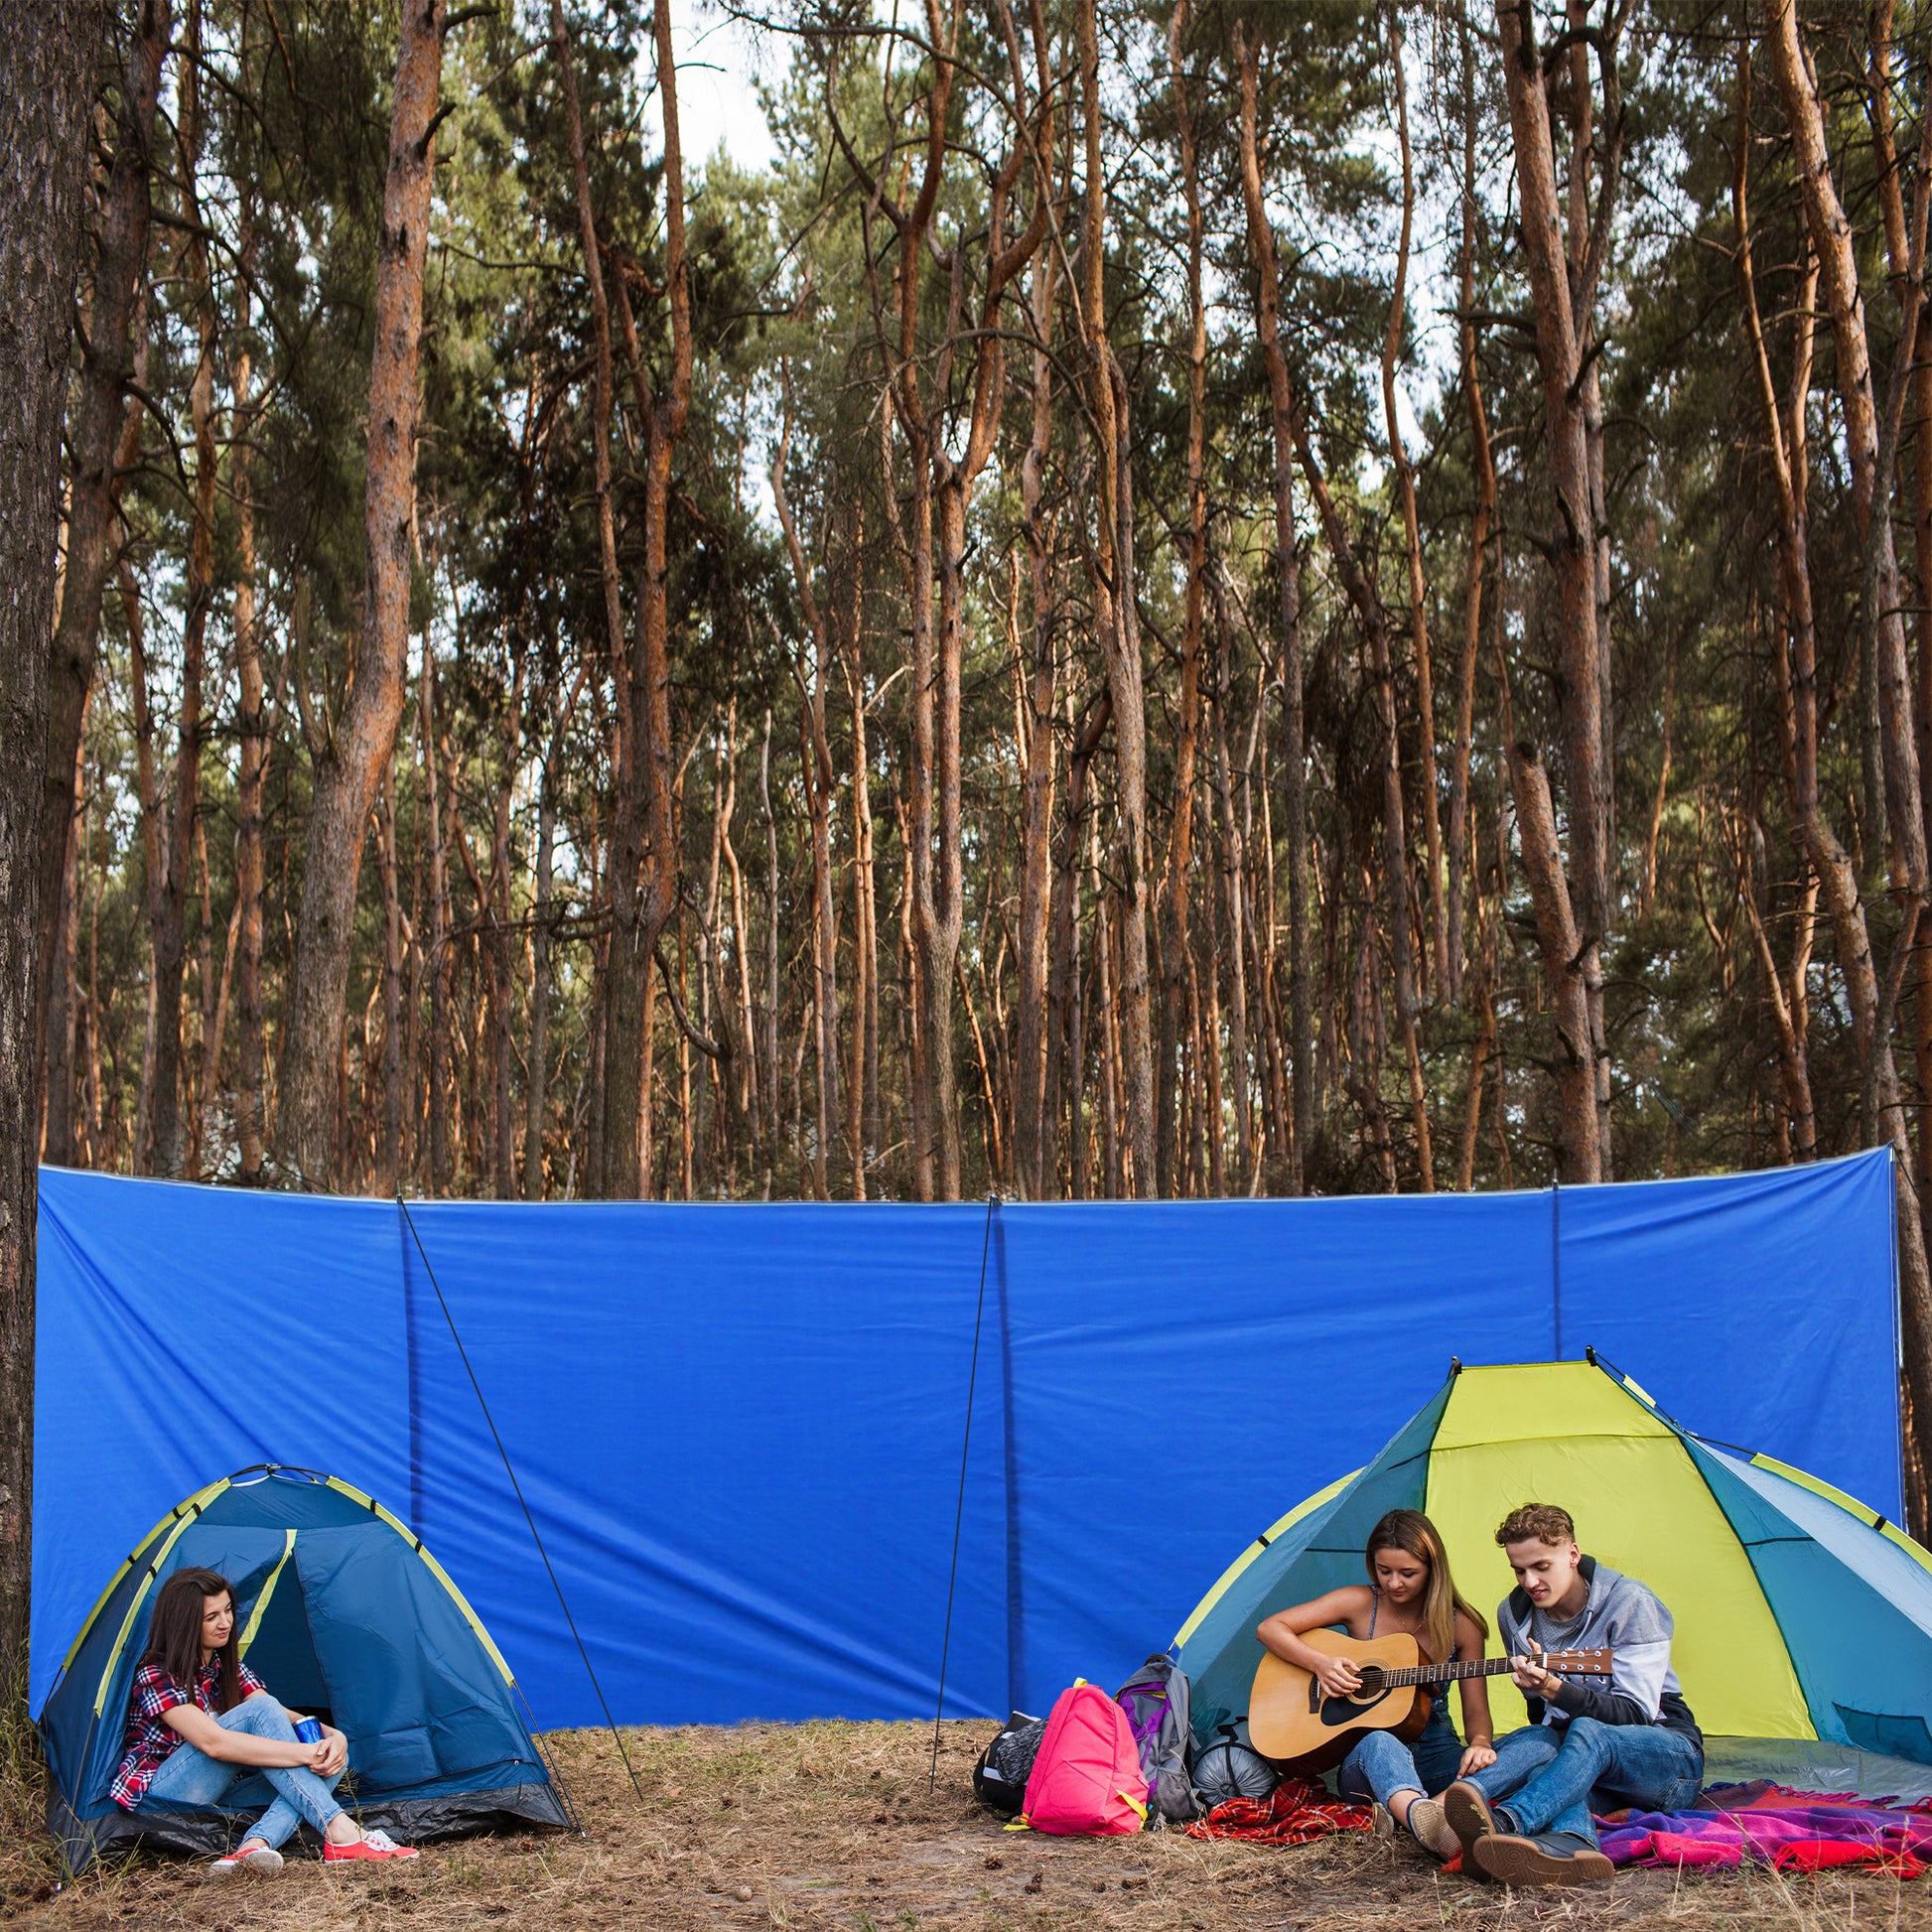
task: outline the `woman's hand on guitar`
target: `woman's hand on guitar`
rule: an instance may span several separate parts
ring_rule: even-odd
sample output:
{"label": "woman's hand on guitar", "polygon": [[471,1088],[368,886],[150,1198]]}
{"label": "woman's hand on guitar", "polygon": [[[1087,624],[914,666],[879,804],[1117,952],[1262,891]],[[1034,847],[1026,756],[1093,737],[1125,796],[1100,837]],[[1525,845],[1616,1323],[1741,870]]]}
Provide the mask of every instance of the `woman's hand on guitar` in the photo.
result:
{"label": "woman's hand on guitar", "polygon": [[1497,1757],[1496,1751],[1487,1744],[1472,1743],[1465,1747],[1458,1764],[1458,1776],[1465,1778],[1493,1764]]}
{"label": "woman's hand on guitar", "polygon": [[1324,1694],[1330,1697],[1344,1698],[1354,1696],[1361,1688],[1360,1674],[1354,1665],[1344,1658],[1325,1656],[1313,1673]]}

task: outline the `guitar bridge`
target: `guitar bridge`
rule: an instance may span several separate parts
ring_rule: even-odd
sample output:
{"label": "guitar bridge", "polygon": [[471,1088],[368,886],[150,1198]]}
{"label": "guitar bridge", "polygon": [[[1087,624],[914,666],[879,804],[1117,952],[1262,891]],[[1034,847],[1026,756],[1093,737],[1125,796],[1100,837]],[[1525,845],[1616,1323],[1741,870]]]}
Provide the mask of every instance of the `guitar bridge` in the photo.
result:
{"label": "guitar bridge", "polygon": [[1321,1698],[1321,1688],[1317,1679],[1311,1675],[1309,1689],[1309,1711],[1311,1717],[1319,1712]]}

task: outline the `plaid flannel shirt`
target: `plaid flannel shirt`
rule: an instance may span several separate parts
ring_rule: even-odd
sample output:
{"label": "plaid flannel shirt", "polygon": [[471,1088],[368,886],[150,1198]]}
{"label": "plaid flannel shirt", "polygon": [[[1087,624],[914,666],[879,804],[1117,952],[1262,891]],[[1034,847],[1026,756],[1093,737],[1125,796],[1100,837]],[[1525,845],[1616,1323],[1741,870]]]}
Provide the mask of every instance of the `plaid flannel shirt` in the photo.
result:
{"label": "plaid flannel shirt", "polygon": [[[191,1703],[190,1692],[157,1662],[144,1659],[134,1679],[122,1761],[110,1791],[115,1802],[130,1811],[139,1807],[158,1768],[185,1740],[165,1721],[165,1713]],[[191,1700],[209,1715],[219,1716],[220,1662],[218,1654],[204,1664],[197,1676]],[[238,1667],[243,1699],[264,1692],[266,1687],[244,1663]]]}

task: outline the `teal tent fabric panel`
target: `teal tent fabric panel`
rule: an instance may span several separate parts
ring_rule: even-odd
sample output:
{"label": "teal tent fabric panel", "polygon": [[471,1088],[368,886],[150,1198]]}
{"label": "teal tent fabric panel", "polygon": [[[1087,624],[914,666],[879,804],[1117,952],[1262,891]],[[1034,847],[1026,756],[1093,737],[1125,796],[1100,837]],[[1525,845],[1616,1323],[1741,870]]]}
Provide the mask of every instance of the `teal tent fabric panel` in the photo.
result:
{"label": "teal tent fabric panel", "polygon": [[294,1556],[299,1587],[336,1723],[351,1740],[350,1766],[359,1788],[374,1792],[430,1793],[454,1783],[465,1789],[496,1788],[543,1775],[505,1683],[427,1565],[385,1525],[300,1532]]}
{"label": "teal tent fabric panel", "polygon": [[1693,1443],[1690,1451],[1742,1542],[1784,1637],[1820,1737],[1932,1765],[1932,1574],[1899,1546],[1816,1492],[1723,1452]]}
{"label": "teal tent fabric panel", "polygon": [[[1449,1361],[1513,1362],[1593,1344],[1698,1431],[1812,1468],[1890,1514],[1898,1504],[1888,1157],[1881,1153],[1790,1172],[1598,1190],[1392,1199],[1014,1205],[948,1205],[444,1203],[411,1209],[617,1717],[637,1722],[930,1715],[935,1697],[970,1381],[974,1391],[946,1709],[963,1717],[1041,1707],[1074,1675],[1115,1681],[1169,1637],[1256,1531],[1375,1451],[1441,1385]],[[43,1181],[35,1703],[94,1593],[154,1518],[214,1475],[263,1458],[325,1467],[377,1496],[423,1534],[505,1651],[544,1725],[599,1721],[589,1682],[420,1258],[394,1203],[248,1194],[49,1171]]]}
{"label": "teal tent fabric panel", "polygon": [[398,1496],[407,1483],[407,1342],[396,1211],[391,1203],[259,1193],[44,1169],[40,1174],[33,1626],[30,1708],[39,1711],[60,1660],[108,1576],[159,1517],[217,1477],[266,1459],[319,1466],[379,1496]]}

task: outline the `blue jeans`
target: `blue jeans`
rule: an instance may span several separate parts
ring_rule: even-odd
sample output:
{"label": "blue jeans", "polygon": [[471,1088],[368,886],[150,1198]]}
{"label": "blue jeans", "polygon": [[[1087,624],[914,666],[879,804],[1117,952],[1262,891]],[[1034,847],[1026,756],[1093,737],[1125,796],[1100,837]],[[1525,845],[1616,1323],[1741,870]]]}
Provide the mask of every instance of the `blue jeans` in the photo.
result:
{"label": "blue jeans", "polygon": [[1539,1725],[1510,1733],[1497,1743],[1497,1761],[1468,1779],[1493,1805],[1507,1799],[1498,1821],[1525,1836],[1561,1831],[1596,1843],[1590,1812],[1629,1806],[1655,1811],[1682,1810],[1693,1805],[1702,1785],[1702,1747],[1686,1734],[1657,1725],[1611,1725],[1581,1716],[1562,1725]]}
{"label": "blue jeans", "polygon": [[[149,1813],[221,1804],[246,1811],[274,1799],[247,1837],[261,1840],[271,1849],[278,1849],[305,1820],[320,1833],[343,1810],[331,1794],[341,1775],[326,1781],[304,1767],[255,1767],[214,1760],[184,1739],[156,1770],[139,1810]],[[286,1713],[273,1697],[257,1694],[215,1719],[225,1730],[295,1742],[295,1730]]]}
{"label": "blue jeans", "polygon": [[1445,1709],[1445,1699],[1438,1698],[1424,1731],[1409,1745],[1390,1731],[1370,1730],[1350,1751],[1338,1771],[1338,1789],[1345,1798],[1372,1798],[1386,1806],[1391,1795],[1407,1789],[1434,1796],[1456,1777],[1463,1745]]}

